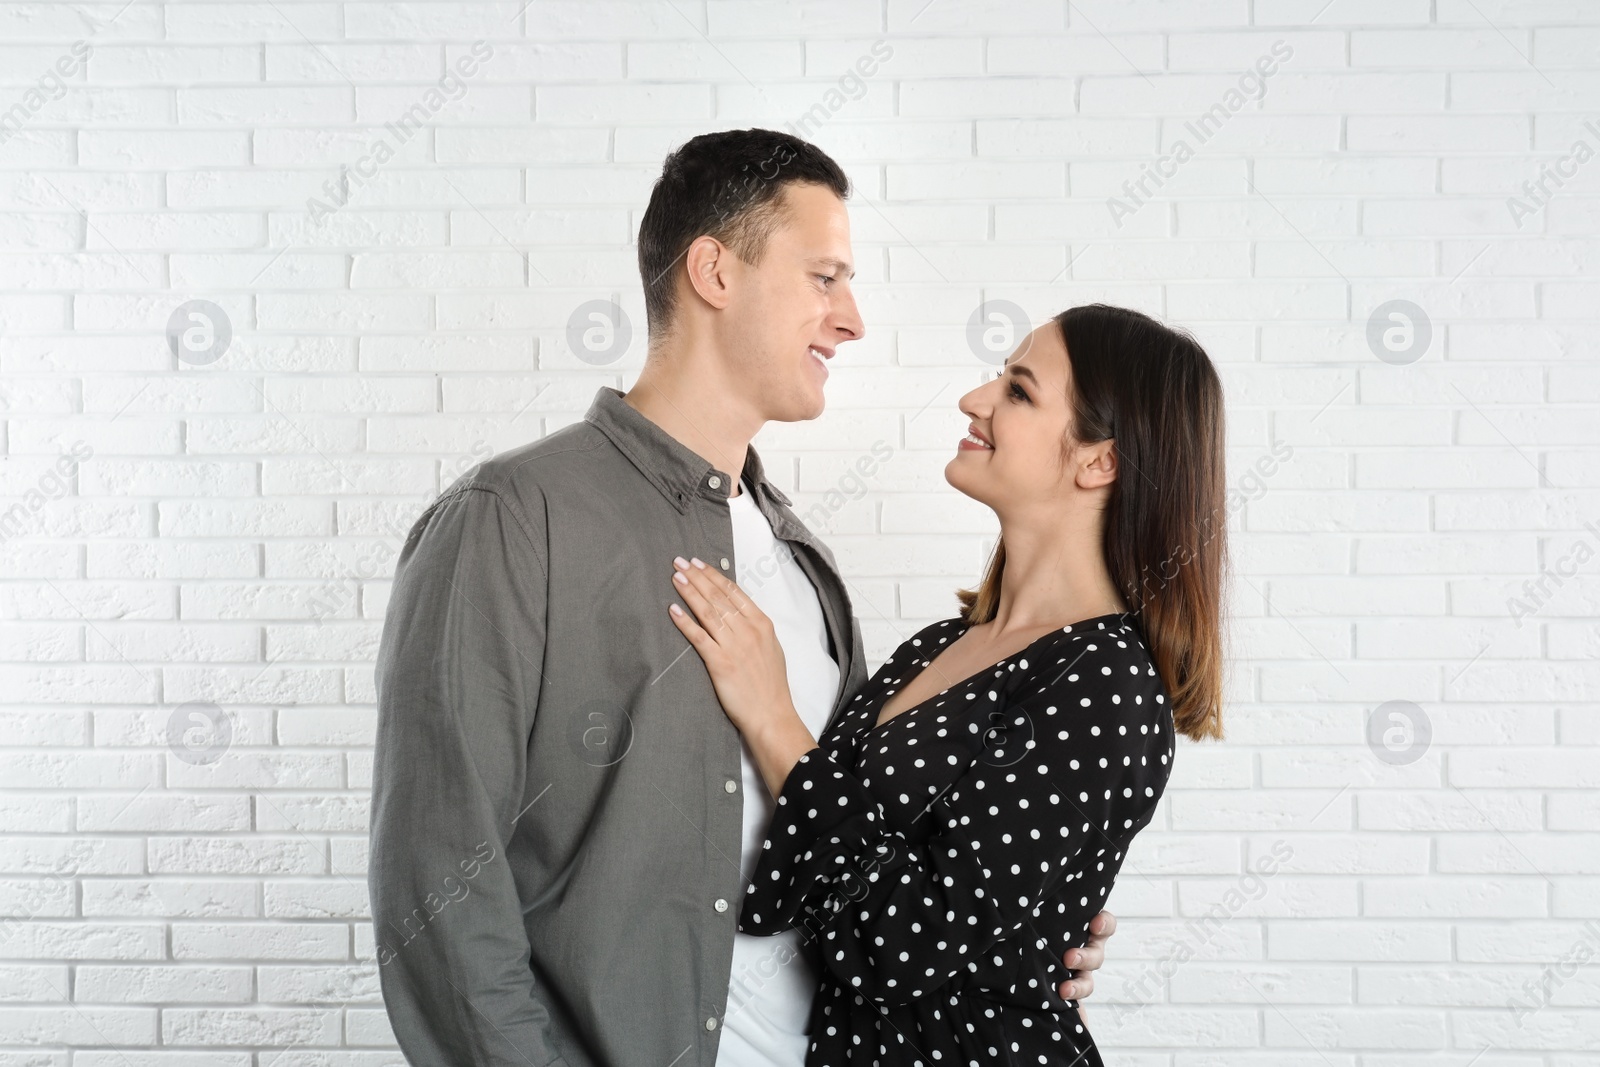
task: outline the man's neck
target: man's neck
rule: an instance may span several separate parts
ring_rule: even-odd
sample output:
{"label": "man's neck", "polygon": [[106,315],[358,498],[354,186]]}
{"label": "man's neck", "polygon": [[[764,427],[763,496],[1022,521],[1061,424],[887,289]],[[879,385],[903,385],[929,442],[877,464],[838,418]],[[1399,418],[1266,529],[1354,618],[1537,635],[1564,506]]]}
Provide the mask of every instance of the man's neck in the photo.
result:
{"label": "man's neck", "polygon": [[623,397],[624,401],[681,444],[718,469],[731,475],[730,495],[737,495],[750,441],[760,426],[744,413],[741,405],[731,402],[717,390],[700,388],[697,381],[686,375],[661,373],[648,364],[638,381]]}

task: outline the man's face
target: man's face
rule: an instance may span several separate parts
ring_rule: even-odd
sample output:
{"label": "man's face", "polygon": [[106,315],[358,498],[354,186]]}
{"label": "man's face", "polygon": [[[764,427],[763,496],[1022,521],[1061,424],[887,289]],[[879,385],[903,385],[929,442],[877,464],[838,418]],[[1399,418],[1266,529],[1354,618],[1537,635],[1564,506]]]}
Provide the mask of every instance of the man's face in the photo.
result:
{"label": "man's face", "polygon": [[756,410],[764,420],[788,422],[814,419],[823,412],[827,365],[841,343],[860,338],[865,332],[850,285],[854,273],[848,217],[844,203],[827,187],[809,183],[793,183],[782,190],[787,208],[756,266],[739,261],[734,268],[735,296],[726,309],[724,324],[736,370]]}

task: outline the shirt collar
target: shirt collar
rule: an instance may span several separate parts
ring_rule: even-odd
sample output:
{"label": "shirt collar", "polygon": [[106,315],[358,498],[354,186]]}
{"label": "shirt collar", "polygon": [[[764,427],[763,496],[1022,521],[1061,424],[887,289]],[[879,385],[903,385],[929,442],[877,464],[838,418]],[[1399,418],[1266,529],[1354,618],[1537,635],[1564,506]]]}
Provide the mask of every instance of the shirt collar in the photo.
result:
{"label": "shirt collar", "polygon": [[[584,418],[597,427],[664,496],[682,513],[686,513],[692,496],[697,494],[727,499],[732,478],[676,440],[624,400],[622,392],[610,386],[601,386]],[[742,475],[756,490],[787,506],[791,501],[765,478],[763,466],[755,448],[748,447]]]}

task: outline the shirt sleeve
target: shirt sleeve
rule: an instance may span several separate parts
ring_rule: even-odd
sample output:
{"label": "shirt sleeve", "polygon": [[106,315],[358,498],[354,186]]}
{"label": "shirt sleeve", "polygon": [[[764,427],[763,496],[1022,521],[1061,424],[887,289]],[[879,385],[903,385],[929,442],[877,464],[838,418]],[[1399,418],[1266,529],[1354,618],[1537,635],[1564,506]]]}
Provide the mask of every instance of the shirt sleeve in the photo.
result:
{"label": "shirt sleeve", "polygon": [[[545,629],[546,579],[542,536],[530,532],[529,517],[492,491],[470,487],[450,490],[413,527],[399,559],[376,667],[378,726],[375,750],[369,884],[381,986],[391,1025],[409,1063],[434,1067],[466,1063],[510,1067],[557,1060],[549,1035],[549,1009],[535,985],[519,896],[505,855],[511,828],[525,791],[527,742],[538,704]],[[471,905],[446,906],[470,893]]]}
{"label": "shirt sleeve", "polygon": [[1116,637],[1085,636],[1082,656],[1056,681],[1019,694],[987,693],[1013,743],[1026,735],[1033,742],[1014,763],[980,754],[920,817],[933,819],[931,836],[915,844],[887,827],[884,812],[858,777],[833,753],[819,746],[802,757],[786,781],[741,912],[741,931],[763,935],[797,927],[818,944],[823,962],[852,991],[880,1003],[904,1003],[937,990],[1031,918],[1039,906],[1100,853],[1120,848],[1147,822],[1166,780],[1171,723],[1160,690],[1142,670],[1154,671],[1138,646],[1119,648]]}

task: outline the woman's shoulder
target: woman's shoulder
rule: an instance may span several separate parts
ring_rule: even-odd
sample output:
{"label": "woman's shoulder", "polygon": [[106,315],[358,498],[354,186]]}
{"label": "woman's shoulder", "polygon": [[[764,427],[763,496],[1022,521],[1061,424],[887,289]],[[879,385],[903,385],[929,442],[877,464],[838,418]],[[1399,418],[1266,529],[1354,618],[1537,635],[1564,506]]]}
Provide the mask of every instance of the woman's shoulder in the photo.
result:
{"label": "woman's shoulder", "polygon": [[1137,616],[1127,613],[1096,617],[1055,631],[1052,639],[1035,651],[1024,677],[1016,680],[1042,697],[1059,696],[1067,700],[1075,690],[1080,694],[1074,701],[1086,707],[1100,698],[1125,707],[1120,710],[1130,715],[1158,717],[1167,712],[1167,695]]}
{"label": "woman's shoulder", "polygon": [[1093,617],[1052,631],[1053,641],[1047,643],[1045,651],[1070,660],[1149,660],[1150,656],[1139,617],[1130,611]]}

